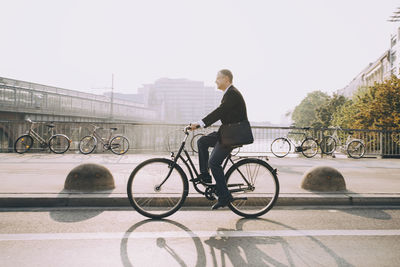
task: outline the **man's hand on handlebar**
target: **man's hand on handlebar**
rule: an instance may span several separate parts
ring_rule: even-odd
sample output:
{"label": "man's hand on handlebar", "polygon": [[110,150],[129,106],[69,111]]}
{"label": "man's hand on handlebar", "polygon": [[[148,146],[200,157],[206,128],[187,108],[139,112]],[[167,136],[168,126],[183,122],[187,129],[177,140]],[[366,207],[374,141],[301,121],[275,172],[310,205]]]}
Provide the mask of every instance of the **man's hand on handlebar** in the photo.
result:
{"label": "man's hand on handlebar", "polygon": [[200,128],[200,125],[198,124],[190,124],[188,127],[188,129],[192,131],[198,128]]}

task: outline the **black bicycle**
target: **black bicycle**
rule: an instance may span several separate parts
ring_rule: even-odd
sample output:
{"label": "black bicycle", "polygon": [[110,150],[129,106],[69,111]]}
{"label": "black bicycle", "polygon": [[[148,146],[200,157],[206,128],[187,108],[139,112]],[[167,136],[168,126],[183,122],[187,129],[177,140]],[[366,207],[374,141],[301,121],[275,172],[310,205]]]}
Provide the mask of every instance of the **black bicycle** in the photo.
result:
{"label": "black bicycle", "polygon": [[[195,190],[211,201],[215,200],[217,195],[215,184],[209,184],[195,179],[199,174],[185,147],[189,132],[190,127],[185,127],[184,132],[185,136],[176,155],[171,151],[171,159],[163,158],[155,158],[147,160],[138,165],[132,172],[129,178],[127,186],[127,192],[129,200],[134,209],[144,216],[155,219],[163,218],[171,215],[181,208],[189,192],[188,178],[185,172],[178,163],[178,159],[183,163],[188,171]],[[279,193],[279,182],[277,176],[277,169],[272,168],[266,161],[256,158],[240,158],[235,162],[230,154],[223,164],[224,171],[229,163],[232,164],[225,174],[228,188],[234,199],[228,206],[233,212],[241,216],[248,218],[261,216],[269,211],[277,201]]]}
{"label": "black bicycle", "polygon": [[[284,137],[275,138],[271,144],[271,151],[276,157],[281,158],[286,157],[292,149],[292,145],[294,148],[294,152],[299,153],[301,152],[305,157],[310,158],[314,157],[317,154],[319,146],[317,140],[310,136],[308,136],[303,132],[290,132]],[[303,137],[300,139],[297,138],[293,141],[288,135],[300,135]],[[310,127],[305,127],[301,128],[307,131],[310,130]],[[300,145],[295,144],[299,143]]]}

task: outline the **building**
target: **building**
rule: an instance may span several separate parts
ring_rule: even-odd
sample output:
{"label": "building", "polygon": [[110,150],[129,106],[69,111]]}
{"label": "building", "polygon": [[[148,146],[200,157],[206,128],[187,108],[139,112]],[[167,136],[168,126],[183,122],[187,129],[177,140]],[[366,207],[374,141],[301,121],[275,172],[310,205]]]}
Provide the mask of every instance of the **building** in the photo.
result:
{"label": "building", "polygon": [[[350,97],[361,87],[368,86],[372,86],[375,82],[380,83],[389,78],[395,69],[391,60],[393,52],[393,50],[391,49],[384,52],[375,62],[371,63],[358,74],[347,86],[342,89],[338,90],[337,93],[346,97]],[[396,75],[398,74],[398,70],[396,70]]]}
{"label": "building", "polygon": [[391,35],[390,46],[390,70],[391,74],[396,76],[399,77],[400,69],[400,63],[399,59],[400,51],[400,43],[399,45],[400,39],[400,27],[398,27],[396,33]]}
{"label": "building", "polygon": [[222,93],[213,87],[205,86],[204,82],[196,81],[192,81],[185,79],[180,79],[160,78],[152,84],[146,84],[138,89],[138,93],[144,95],[144,100],[148,107],[158,107],[159,111],[159,120],[170,123],[190,123],[201,119],[219,105],[222,97]]}
{"label": "building", "polygon": [[398,27],[395,32],[390,38],[390,44],[389,49],[384,52],[375,62],[371,63],[363,70],[345,87],[337,91],[338,94],[343,95],[347,97],[351,97],[360,87],[372,86],[376,82],[381,83],[388,79],[393,75],[400,77],[400,27]]}

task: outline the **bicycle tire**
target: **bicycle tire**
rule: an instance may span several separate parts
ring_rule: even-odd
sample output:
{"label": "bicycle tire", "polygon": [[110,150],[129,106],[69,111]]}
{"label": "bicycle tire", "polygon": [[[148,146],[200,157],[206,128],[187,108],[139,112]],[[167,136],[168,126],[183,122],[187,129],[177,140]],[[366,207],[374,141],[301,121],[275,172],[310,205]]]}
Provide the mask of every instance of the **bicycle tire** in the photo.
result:
{"label": "bicycle tire", "polygon": [[96,149],[97,145],[97,138],[93,136],[86,136],[82,138],[79,143],[79,151],[83,154],[89,154],[93,152]]}
{"label": "bicycle tire", "polygon": [[331,136],[324,136],[320,144],[320,148],[322,153],[328,155],[329,155],[333,154],[336,149],[336,140]]}
{"label": "bicycle tire", "polygon": [[203,136],[205,135],[203,133],[199,133],[195,135],[194,135],[191,140],[191,148],[193,152],[198,153],[198,148],[197,143],[198,139],[202,137]]}
{"label": "bicycle tire", "polygon": [[121,135],[117,135],[110,140],[110,149],[114,154],[121,155],[125,154],[129,149],[129,142],[127,138]]}
{"label": "bicycle tire", "polygon": [[62,154],[66,152],[69,149],[71,141],[70,140],[66,135],[60,134],[55,134],[57,135],[53,135],[49,140],[48,145],[50,150],[54,153],[58,154]]}
{"label": "bicycle tire", "polygon": [[302,142],[301,147],[301,151],[304,156],[308,158],[312,158],[313,157],[317,154],[318,150],[318,143],[312,138],[307,138]]}
{"label": "bicycle tire", "polygon": [[348,145],[346,150],[348,155],[352,158],[357,159],[361,158],[364,156],[365,152],[365,147],[363,143],[359,140],[352,140]]}
{"label": "bicycle tire", "polygon": [[163,158],[153,158],[145,161],[138,165],[132,172],[129,178],[127,186],[127,193],[130,203],[135,210],[144,216],[154,219],[160,219],[171,215],[181,208],[188,194],[188,181],[186,175],[180,166],[176,164],[167,180],[161,188],[156,188],[166,177],[173,163],[171,160]]}
{"label": "bicycle tire", "polygon": [[15,141],[14,146],[14,151],[17,153],[21,154],[25,153],[29,151],[33,145],[33,138],[29,135],[22,135]]}
{"label": "bicycle tire", "polygon": [[[233,165],[231,167],[226,174],[227,185],[234,199],[228,206],[235,214],[247,218],[254,218],[263,215],[273,208],[279,196],[279,181],[277,175],[277,171],[272,168],[268,163],[259,159],[251,158],[241,160]],[[237,184],[243,184],[243,176],[245,176],[251,185],[248,192],[240,190],[235,187],[242,187]],[[237,199],[243,197],[247,199]]]}
{"label": "bicycle tire", "polygon": [[286,138],[280,137],[278,138],[276,138],[271,144],[271,151],[276,157],[281,158],[282,158],[289,154],[291,148],[291,144],[290,143]]}

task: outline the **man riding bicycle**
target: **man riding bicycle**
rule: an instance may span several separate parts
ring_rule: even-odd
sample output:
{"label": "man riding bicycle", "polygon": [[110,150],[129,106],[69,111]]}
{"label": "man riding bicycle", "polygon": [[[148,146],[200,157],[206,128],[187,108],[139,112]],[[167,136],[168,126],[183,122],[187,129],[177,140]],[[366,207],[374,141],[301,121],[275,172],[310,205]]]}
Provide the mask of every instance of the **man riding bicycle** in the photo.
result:
{"label": "man riding bicycle", "polygon": [[[227,187],[222,165],[224,159],[228,157],[233,148],[231,146],[223,145],[221,139],[220,128],[217,132],[213,132],[205,136],[201,137],[198,141],[198,147],[200,171],[201,172],[198,178],[205,183],[211,183],[212,179],[208,170],[210,168],[216,183],[216,187],[219,201],[212,206],[213,210],[226,206],[233,200],[232,196]],[[200,127],[206,128],[221,119],[222,125],[240,122],[249,120],[247,118],[246,104],[240,92],[232,84],[233,80],[233,76],[230,70],[224,69],[218,72],[216,79],[217,88],[223,91],[223,97],[220,106],[198,122],[190,125],[192,131]],[[214,147],[214,148],[210,156],[208,151],[209,147]]]}

